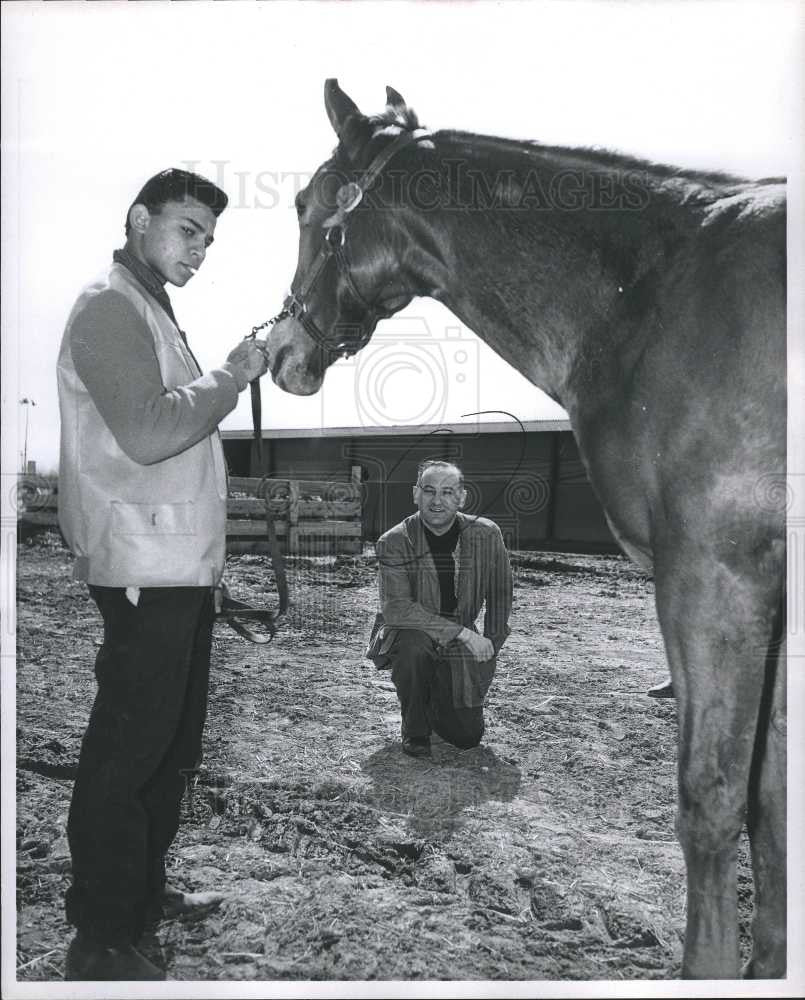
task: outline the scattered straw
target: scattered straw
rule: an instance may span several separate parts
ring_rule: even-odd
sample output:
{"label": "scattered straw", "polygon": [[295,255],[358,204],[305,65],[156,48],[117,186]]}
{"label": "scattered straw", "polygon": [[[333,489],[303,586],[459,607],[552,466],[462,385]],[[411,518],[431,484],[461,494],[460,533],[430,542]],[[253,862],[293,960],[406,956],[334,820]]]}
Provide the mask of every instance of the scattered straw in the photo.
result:
{"label": "scattered straw", "polygon": [[45,960],[60,950],[59,948],[55,948],[20,965],[16,967],[17,973],[38,963],[41,961]]}

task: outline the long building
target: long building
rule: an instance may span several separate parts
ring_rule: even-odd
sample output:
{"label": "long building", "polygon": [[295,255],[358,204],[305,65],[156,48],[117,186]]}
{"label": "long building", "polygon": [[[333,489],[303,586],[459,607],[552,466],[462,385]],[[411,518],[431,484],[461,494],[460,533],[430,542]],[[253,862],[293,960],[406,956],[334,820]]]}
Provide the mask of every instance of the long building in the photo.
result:
{"label": "long building", "polygon": [[364,539],[372,541],[414,510],[411,490],[419,462],[432,457],[458,462],[463,467],[468,495],[465,511],[491,517],[499,524],[510,548],[600,552],[619,551],[586,475],[567,419],[525,422],[523,431],[509,422],[451,425],[417,428],[408,426],[265,430],[263,434],[263,467],[259,469],[251,431],[223,431],[222,437],[231,475],[343,482],[360,478]]}

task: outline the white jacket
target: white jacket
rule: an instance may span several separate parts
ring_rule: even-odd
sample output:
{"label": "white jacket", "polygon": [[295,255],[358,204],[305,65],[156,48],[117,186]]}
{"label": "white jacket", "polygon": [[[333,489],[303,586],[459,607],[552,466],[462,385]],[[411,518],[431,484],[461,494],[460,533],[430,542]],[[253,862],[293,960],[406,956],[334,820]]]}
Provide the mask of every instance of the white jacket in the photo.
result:
{"label": "white jacket", "polygon": [[[210,391],[211,376],[201,376],[174,323],[125,266],[113,263],[105,274],[81,293],[69,317],[58,360],[58,385],[61,416],[61,455],[59,475],[59,525],[76,558],[75,577],[94,585],[114,587],[215,586],[223,574],[225,555],[227,473],[217,423],[236,403],[238,389],[229,372],[213,372],[218,381],[215,391]],[[96,296],[105,296],[113,308],[123,295],[132,305],[153,339],[153,347],[165,392],[196,383],[202,388],[197,394],[180,392],[178,406],[196,407],[199,401],[218,411],[209,416],[216,429],[177,454],[145,465],[128,456],[101,415],[74,364],[71,342],[73,327]]]}

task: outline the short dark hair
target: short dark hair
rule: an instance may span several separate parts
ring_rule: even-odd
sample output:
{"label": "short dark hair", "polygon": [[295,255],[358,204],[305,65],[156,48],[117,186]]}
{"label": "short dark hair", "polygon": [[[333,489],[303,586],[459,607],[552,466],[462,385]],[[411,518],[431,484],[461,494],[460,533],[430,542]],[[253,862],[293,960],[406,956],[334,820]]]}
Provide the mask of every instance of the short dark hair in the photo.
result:
{"label": "short dark hair", "polygon": [[464,477],[462,469],[454,462],[446,460],[440,460],[426,459],[418,464],[416,485],[419,486],[423,474],[429,469],[434,467],[453,468],[458,473],[459,487],[464,488]]}
{"label": "short dark hair", "polygon": [[177,168],[168,168],[148,180],[134,199],[126,213],[125,233],[128,237],[131,227],[128,216],[132,207],[137,204],[144,204],[152,214],[158,214],[167,202],[182,202],[188,197],[192,197],[211,209],[216,218],[227,208],[228,196],[214,184],[200,175]]}

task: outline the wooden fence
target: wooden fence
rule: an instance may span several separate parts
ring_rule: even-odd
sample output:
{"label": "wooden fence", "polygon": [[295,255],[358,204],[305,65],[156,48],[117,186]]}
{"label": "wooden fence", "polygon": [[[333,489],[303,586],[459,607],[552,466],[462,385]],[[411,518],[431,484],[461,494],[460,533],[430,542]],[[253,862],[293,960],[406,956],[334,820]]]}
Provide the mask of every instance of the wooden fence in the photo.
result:
{"label": "wooden fence", "polygon": [[[292,554],[360,553],[362,544],[361,490],[359,480],[331,481],[230,477],[227,505],[227,543],[230,552],[261,551],[267,545],[264,494],[268,495],[277,538],[283,551]],[[22,529],[57,526],[57,477],[20,476],[17,493],[18,516]]]}
{"label": "wooden fence", "polygon": [[358,481],[329,481],[230,477],[229,488],[227,531],[229,551],[244,551],[255,538],[266,540],[265,505],[263,496],[268,495],[270,510],[278,539],[284,551],[291,554],[360,553],[362,544],[361,489]]}

